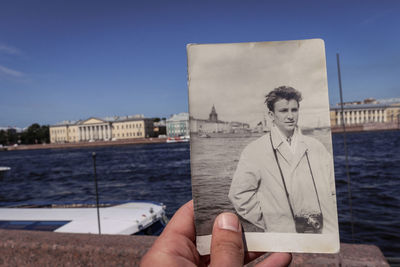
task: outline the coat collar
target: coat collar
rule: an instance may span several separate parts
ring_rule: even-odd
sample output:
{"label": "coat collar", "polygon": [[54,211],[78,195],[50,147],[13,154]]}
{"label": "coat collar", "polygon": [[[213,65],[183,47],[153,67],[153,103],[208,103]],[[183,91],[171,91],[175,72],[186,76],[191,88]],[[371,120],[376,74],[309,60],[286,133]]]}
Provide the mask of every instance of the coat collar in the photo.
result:
{"label": "coat collar", "polygon": [[279,131],[276,126],[271,126],[271,138],[273,149],[279,152],[282,157],[292,168],[296,168],[301,159],[305,154],[308,149],[306,144],[304,135],[301,134],[297,127],[294,134],[295,138],[292,139],[297,143],[293,144],[295,147],[294,153],[287,143],[283,139],[282,135]]}

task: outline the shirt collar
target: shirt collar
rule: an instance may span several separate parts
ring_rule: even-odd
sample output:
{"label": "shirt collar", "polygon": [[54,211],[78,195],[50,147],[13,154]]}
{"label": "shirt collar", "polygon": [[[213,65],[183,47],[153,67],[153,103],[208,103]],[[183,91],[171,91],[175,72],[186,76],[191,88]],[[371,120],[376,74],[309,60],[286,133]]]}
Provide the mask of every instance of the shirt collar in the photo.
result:
{"label": "shirt collar", "polygon": [[297,143],[299,133],[297,127],[295,129],[292,136],[290,137],[291,139],[291,144],[288,143],[287,138],[279,129],[278,127],[273,124],[272,123],[271,132],[271,136],[274,149],[276,149],[284,143],[285,143],[290,147],[293,149]]}

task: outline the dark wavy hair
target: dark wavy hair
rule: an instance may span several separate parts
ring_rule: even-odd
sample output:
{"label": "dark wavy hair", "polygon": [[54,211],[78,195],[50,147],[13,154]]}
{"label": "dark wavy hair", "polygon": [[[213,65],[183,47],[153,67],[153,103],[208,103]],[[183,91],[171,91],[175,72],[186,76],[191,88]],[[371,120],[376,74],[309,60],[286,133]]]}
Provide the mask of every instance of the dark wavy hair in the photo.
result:
{"label": "dark wavy hair", "polygon": [[274,112],[274,105],[277,101],[281,99],[292,100],[292,99],[296,100],[299,105],[302,98],[301,93],[297,90],[292,87],[286,86],[280,86],[269,92],[265,97],[265,103],[270,111]]}

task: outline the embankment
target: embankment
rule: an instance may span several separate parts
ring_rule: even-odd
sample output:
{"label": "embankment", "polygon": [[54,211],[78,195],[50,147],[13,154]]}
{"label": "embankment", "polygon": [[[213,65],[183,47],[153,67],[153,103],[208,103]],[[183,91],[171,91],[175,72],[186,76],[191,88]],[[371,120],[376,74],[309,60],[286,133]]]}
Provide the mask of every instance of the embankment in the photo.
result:
{"label": "embankment", "polygon": [[[141,258],[151,246],[156,237],[144,236],[129,236],[107,235],[81,234],[72,234],[45,232],[10,230],[0,230],[0,265],[3,266],[138,266]],[[341,243],[341,252],[338,254],[300,254],[294,253],[291,266],[389,266],[387,262],[379,248],[372,245],[347,244]],[[253,263],[248,266],[255,266]]]}
{"label": "embankment", "polygon": [[[345,126],[346,130],[346,132],[358,132],[379,131],[389,131],[400,130],[400,124],[397,122],[393,122],[391,123],[368,123],[351,125],[347,125]],[[331,132],[334,133],[342,133],[343,131],[343,127],[341,126],[335,126],[331,127]]]}
{"label": "embankment", "polygon": [[27,145],[9,146],[5,148],[8,150],[21,150],[44,149],[61,149],[72,148],[91,147],[114,146],[127,145],[142,144],[165,143],[167,138],[139,138],[137,139],[129,139],[125,140],[107,141],[85,142],[74,143],[54,144],[39,144]]}

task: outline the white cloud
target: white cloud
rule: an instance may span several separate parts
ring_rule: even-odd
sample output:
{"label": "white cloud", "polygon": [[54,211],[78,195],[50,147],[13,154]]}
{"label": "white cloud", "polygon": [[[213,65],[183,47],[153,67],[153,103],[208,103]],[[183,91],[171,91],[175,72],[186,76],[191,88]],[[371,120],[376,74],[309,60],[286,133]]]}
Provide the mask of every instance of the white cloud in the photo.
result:
{"label": "white cloud", "polygon": [[21,77],[25,75],[23,73],[16,70],[10,69],[6,67],[0,65],[0,75],[3,75],[15,77]]}
{"label": "white cloud", "polygon": [[4,44],[0,44],[0,53],[3,53],[13,55],[20,55],[21,53],[22,52],[18,49],[14,47],[5,45]]}

